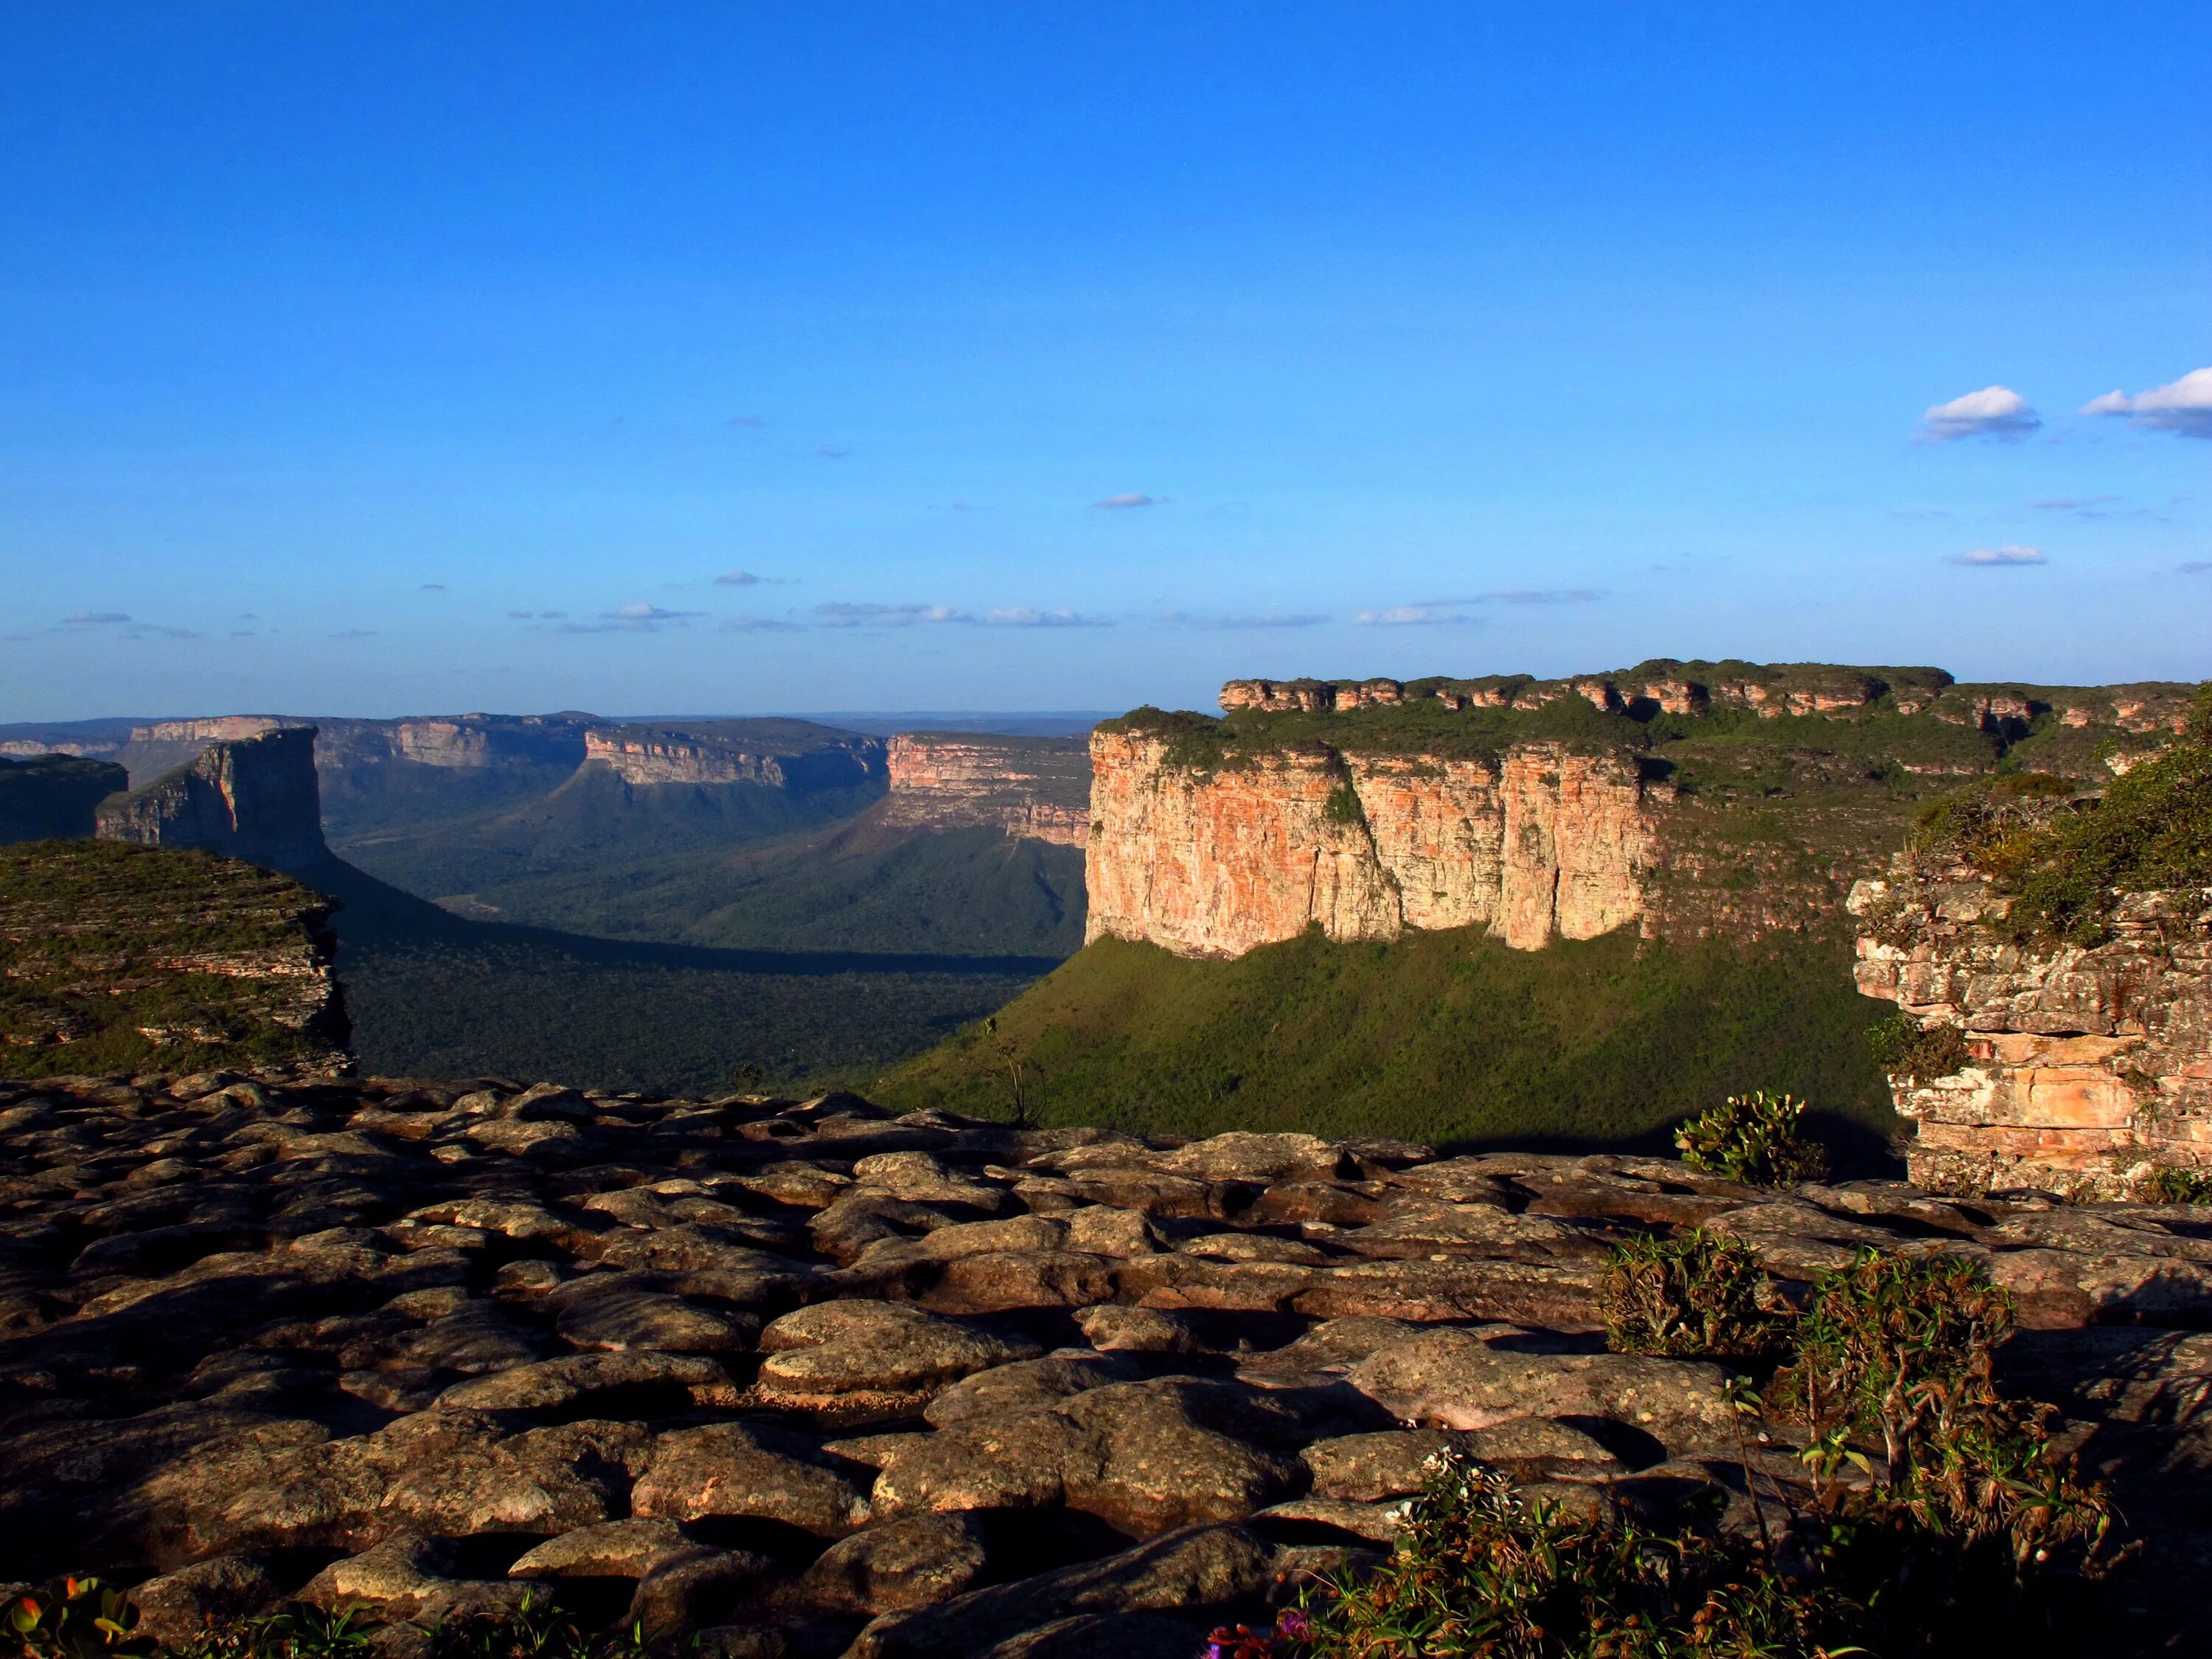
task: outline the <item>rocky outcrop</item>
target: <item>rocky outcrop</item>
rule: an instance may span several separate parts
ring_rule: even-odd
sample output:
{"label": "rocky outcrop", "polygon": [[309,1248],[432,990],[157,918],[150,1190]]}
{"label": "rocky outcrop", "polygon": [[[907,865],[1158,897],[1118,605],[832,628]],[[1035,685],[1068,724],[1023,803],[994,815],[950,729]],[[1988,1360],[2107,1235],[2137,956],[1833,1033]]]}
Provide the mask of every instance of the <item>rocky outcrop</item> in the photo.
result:
{"label": "rocky outcrop", "polygon": [[885,748],[881,738],[809,726],[779,736],[767,728],[781,726],[799,728],[804,723],[763,721],[674,726],[618,726],[593,727],[585,734],[585,765],[611,774],[629,786],[751,784],[799,793],[827,789],[863,787],[884,779]]}
{"label": "rocky outcrop", "polygon": [[1316,1572],[1376,1562],[1433,1453],[1456,1446],[1550,1503],[1751,1528],[1744,1464],[1771,1497],[1808,1498],[1796,1429],[1782,1421],[1747,1445],[1712,1364],[1605,1353],[1595,1297],[1614,1239],[1703,1224],[1741,1238],[1787,1282],[1878,1248],[1984,1262],[2028,1327],[2000,1358],[2065,1407],[2130,1521],[2178,1559],[2202,1548],[2203,1321],[2212,1316],[2212,1250],[2185,1208],[1946,1200],[1888,1181],[1753,1191],[1662,1159],[1498,1152],[1453,1158],[1409,1143],[1242,1133],[1185,1144],[1088,1129],[1024,1131],[929,1111],[894,1118],[858,1098],[672,1100],[516,1085],[172,1071],[0,1086],[0,1188],[12,1220],[0,1302],[0,1559],[28,1578],[73,1569],[119,1577],[169,1632],[250,1616],[289,1596],[417,1625],[548,1591],[686,1651],[951,1659],[998,1653],[1194,1654],[1212,1623],[1263,1623]]}
{"label": "rocky outcrop", "polygon": [[1307,747],[1207,770],[1172,763],[1168,738],[1105,729],[1093,737],[1092,833],[1087,854],[1088,935],[1149,940],[1185,955],[1232,955],[1319,927],[1333,939],[1391,939],[1410,928],[1483,927],[1516,949],[1538,950],[1554,938],[1587,939],[1640,920],[1647,910],[1644,878],[1656,843],[1650,808],[1672,790],[1643,781],[1632,759],[1577,755],[1555,744],[1516,744],[1494,761],[1364,755]]}
{"label": "rocky outcrop", "polygon": [[326,922],[333,906],[294,881],[253,866],[198,852],[58,840],[0,850],[0,1077],[79,1073],[128,1064],[200,1066],[281,1060],[325,1068],[344,1065],[348,1030],[332,969],[335,941]]}
{"label": "rocky outcrop", "polygon": [[328,783],[396,763],[446,772],[483,772],[518,767],[574,768],[584,759],[584,733],[590,722],[588,715],[519,716],[471,714],[450,716],[409,717],[389,720],[319,720],[318,766]]}
{"label": "rocky outcrop", "polygon": [[127,774],[117,764],[57,753],[46,753],[27,760],[0,759],[0,844],[51,837],[84,837],[94,833],[97,809],[102,799],[127,787]]}
{"label": "rocky outcrop", "polygon": [[1493,708],[1533,711],[1571,696],[1582,698],[1600,710],[1625,711],[1641,704],[1673,714],[1703,714],[1715,708],[1741,708],[1769,720],[1790,715],[1864,715],[1884,703],[1900,712],[1918,713],[1954,682],[1948,673],[1934,668],[1863,669],[1818,664],[1686,663],[1660,658],[1618,672],[1560,679],[1510,675],[1462,678],[1437,677],[1411,681],[1232,680],[1223,688],[1219,702],[1224,711],[1316,712],[1398,707],[1433,700],[1453,712]]}
{"label": "rocky outcrop", "polygon": [[892,737],[887,749],[889,793],[882,812],[886,823],[929,829],[1000,828],[1011,836],[1082,848],[1089,841],[1091,768],[1083,740],[960,734],[908,733]]}
{"label": "rocky outcrop", "polygon": [[242,739],[214,741],[197,759],[154,782],[104,802],[97,811],[97,838],[155,846],[203,848],[278,869],[298,868],[328,855],[321,829],[319,793],[313,756],[317,732],[313,726],[284,726]]}
{"label": "rocky outcrop", "polygon": [[2090,948],[2013,939],[2001,926],[2011,902],[1965,866],[1923,868],[1909,854],[1899,857],[1888,878],[1859,883],[1849,902],[1862,927],[1856,975],[1863,994],[1893,1000],[1929,1030],[1947,1025],[1962,1032],[1965,1062],[1948,1076],[1893,1078],[1897,1110],[1920,1125],[1906,1156],[1914,1181],[1940,1189],[1977,1192],[2017,1186],[2118,1195],[2153,1169],[2174,1166],[2212,1174],[2212,889],[2121,895],[2108,942]]}

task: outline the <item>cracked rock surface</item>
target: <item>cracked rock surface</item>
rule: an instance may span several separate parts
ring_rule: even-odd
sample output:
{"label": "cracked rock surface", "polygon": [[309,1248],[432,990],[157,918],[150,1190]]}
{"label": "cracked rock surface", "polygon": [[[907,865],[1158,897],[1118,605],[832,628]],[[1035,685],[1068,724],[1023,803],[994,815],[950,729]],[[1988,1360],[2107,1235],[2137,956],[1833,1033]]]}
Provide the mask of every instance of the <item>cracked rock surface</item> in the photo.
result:
{"label": "cracked rock surface", "polygon": [[[875,1656],[1192,1653],[1212,1623],[1261,1620],[1309,1574],[1379,1559],[1430,1455],[1454,1443],[1563,1504],[1749,1514],[1718,1366],[1606,1353],[1596,1305],[1608,1247],[1624,1237],[1709,1224],[1742,1238],[1784,1279],[1804,1278],[1863,1246],[1972,1257],[2014,1294],[2022,1329],[2000,1356],[2008,1382],[2060,1408],[2059,1433],[2111,1480],[2148,1555],[2136,1589],[2155,1622],[2201,1593],[2212,1532],[2196,1495],[2212,1465],[2212,1209],[1945,1198],[1883,1181],[1760,1193],[1657,1159],[1497,1152],[1452,1158],[1408,1143],[1242,1133],[1188,1144],[1089,1129],[1024,1131],[928,1112],[893,1117],[859,1098],[665,1100],[514,1085],[207,1073],[0,1085],[0,1578],[92,1571],[137,1589],[153,1632],[173,1639],[289,1598],[423,1623],[550,1586],[591,1621],[634,1620],[714,1653]],[[1753,1458],[1779,1483],[1802,1477],[1780,1428]]]}

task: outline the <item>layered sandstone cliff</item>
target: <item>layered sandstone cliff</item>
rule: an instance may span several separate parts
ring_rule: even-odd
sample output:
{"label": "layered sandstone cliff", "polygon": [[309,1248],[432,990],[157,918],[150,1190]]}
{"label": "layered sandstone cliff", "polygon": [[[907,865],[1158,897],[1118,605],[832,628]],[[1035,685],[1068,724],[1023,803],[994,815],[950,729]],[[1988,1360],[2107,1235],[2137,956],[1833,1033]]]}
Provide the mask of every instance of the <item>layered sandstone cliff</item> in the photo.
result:
{"label": "layered sandstone cliff", "polygon": [[717,786],[750,784],[798,793],[826,788],[865,787],[884,778],[884,743],[880,738],[812,727],[781,735],[770,728],[799,722],[729,722],[726,727],[706,723],[692,727],[621,726],[594,727],[585,733],[584,762],[635,787],[672,785]]}
{"label": "layered sandstone cliff", "polygon": [[1572,754],[1558,744],[1517,744],[1496,760],[1365,756],[1317,747],[1265,755],[1209,771],[1172,763],[1166,737],[1106,730],[1093,737],[1092,831],[1087,855],[1088,935],[1149,940],[1185,955],[1234,956],[1318,925],[1334,940],[1395,939],[1407,928],[1484,927],[1515,949],[1538,950],[1554,938],[1589,939],[1646,915],[1644,878],[1655,840],[1651,806],[1672,791],[1644,782],[1632,760]]}
{"label": "layered sandstone cliff", "polygon": [[276,869],[297,868],[328,854],[321,828],[319,787],[313,757],[316,727],[286,726],[239,740],[213,742],[191,763],[144,787],[102,802],[94,830],[98,839],[156,846],[203,848]]}
{"label": "layered sandstone cliff", "polygon": [[2212,1170],[2212,888],[2124,894],[2117,897],[2108,942],[2092,947],[2016,940],[2001,926],[2011,902],[1966,866],[1922,867],[1907,854],[1886,878],[1859,883],[1850,903],[1862,927],[1856,977],[1863,994],[1893,1000],[1926,1030],[1949,1025],[1960,1031],[1966,1063],[1945,1076],[1892,1078],[1898,1112],[1920,1124],[1907,1160],[1914,1182],[1961,1191],[2033,1186],[2116,1196],[2153,1167]]}
{"label": "layered sandstone cliff", "polygon": [[930,829],[999,828],[1011,836],[1080,848],[1089,842],[1091,768],[1082,739],[910,733],[891,738],[887,750],[889,794],[882,811],[885,823]]}

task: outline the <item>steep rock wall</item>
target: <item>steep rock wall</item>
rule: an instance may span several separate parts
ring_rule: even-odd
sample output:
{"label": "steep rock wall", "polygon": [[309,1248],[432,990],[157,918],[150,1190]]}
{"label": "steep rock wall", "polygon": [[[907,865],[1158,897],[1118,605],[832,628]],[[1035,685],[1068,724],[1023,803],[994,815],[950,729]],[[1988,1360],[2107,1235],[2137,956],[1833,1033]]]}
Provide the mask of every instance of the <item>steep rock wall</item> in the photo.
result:
{"label": "steep rock wall", "polygon": [[821,789],[857,787],[880,781],[884,775],[884,744],[875,737],[827,733],[778,744],[739,730],[726,733],[669,727],[611,726],[593,728],[585,734],[585,764],[611,773],[632,787],[669,785],[718,786],[751,784],[799,793]]}
{"label": "steep rock wall", "polygon": [[1515,949],[1538,950],[1554,938],[1588,939],[1646,916],[1644,874],[1656,846],[1647,787],[1626,759],[1573,754],[1554,743],[1515,745],[1495,762],[1285,750],[1209,772],[1170,763],[1165,738],[1104,730],[1093,736],[1092,832],[1087,853],[1088,934],[1148,940],[1188,956],[1234,956],[1318,925],[1335,940],[1396,939],[1405,929],[1483,926]]}
{"label": "steep rock wall", "polygon": [[320,822],[319,793],[313,757],[316,727],[287,726],[241,740],[215,742],[190,763],[144,787],[101,803],[95,830],[97,839],[159,846],[203,848],[276,869],[296,868],[327,854]]}
{"label": "steep rock wall", "polygon": [[1907,1161],[1914,1182],[1961,1191],[2033,1185],[2115,1196],[2148,1169],[2166,1164],[2212,1170],[2212,889],[2138,893],[2120,897],[2110,942],[2093,947],[2021,945],[1997,927],[2010,902],[1965,867],[1921,869],[1905,854],[1886,878],[1858,883],[1849,902],[1862,927],[1856,976],[1863,994],[1893,1000],[1925,1028],[1960,1027],[1968,1062],[1949,1076],[1891,1079],[1898,1112],[1920,1124]]}
{"label": "steep rock wall", "polygon": [[885,751],[890,793],[882,811],[884,823],[933,829],[1000,827],[1012,836],[1082,848],[1089,841],[1091,768],[1082,740],[904,734],[892,737]]}

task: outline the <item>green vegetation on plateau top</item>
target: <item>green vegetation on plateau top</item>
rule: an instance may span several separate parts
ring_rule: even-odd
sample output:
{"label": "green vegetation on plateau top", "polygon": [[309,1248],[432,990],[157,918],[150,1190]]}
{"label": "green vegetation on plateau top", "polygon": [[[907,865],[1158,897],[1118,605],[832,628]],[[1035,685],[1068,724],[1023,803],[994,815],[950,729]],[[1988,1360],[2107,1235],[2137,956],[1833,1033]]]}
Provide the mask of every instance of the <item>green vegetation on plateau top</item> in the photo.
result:
{"label": "green vegetation on plateau top", "polygon": [[828,830],[731,850],[695,853],[502,884],[441,900],[456,913],[608,938],[731,948],[1065,957],[1080,946],[1085,913],[1082,851],[982,828],[924,830],[884,825],[878,810]]}
{"label": "green vegetation on plateau top", "polygon": [[313,981],[225,969],[307,955],[325,908],[318,896],[286,877],[205,852],[78,840],[48,840],[0,848],[0,1075],[30,1076],[276,1062],[318,1055],[343,1042],[342,1020],[316,1016],[321,994]]}
{"label": "green vegetation on plateau top", "polygon": [[[1840,931],[1778,936],[1756,945],[1716,939],[1675,946],[1639,941],[1632,930],[1524,953],[1466,928],[1411,934],[1393,944],[1333,944],[1314,933],[1227,961],[1180,958],[1154,946],[1108,939],[1093,943],[998,1014],[998,1039],[1041,1073],[1044,1121],[1199,1136],[1235,1128],[1302,1130],[1324,1135],[1384,1134],[1447,1143],[1664,1144],[1668,1127],[1729,1094],[1767,1087],[1810,1101],[1814,1133],[1835,1142],[1844,1163],[1864,1168],[1870,1152],[1900,1129],[1864,1034],[1889,1007],[1856,994],[1849,940]],[[986,1031],[974,1026],[882,1079],[873,1096],[902,1108],[933,1106],[1003,1117],[1012,1109],[1006,1061]]]}
{"label": "green vegetation on plateau top", "polygon": [[[1601,710],[1565,682],[1541,682],[1523,675],[1407,681],[1400,703],[1312,711],[1234,710],[1222,716],[1143,707],[1099,729],[1152,733],[1169,739],[1168,763],[1200,771],[1236,766],[1269,752],[1322,748],[1354,754],[1431,756],[1443,759],[1492,759],[1516,744],[1556,741],[1574,752],[1633,756],[1650,776],[1695,791],[1704,762],[1741,771],[1747,757],[1808,750],[1861,763],[1867,781],[1914,769],[1939,777],[1970,775],[2003,765],[2056,770],[2087,781],[2101,775],[2100,757],[2119,735],[2112,726],[2065,726],[2055,709],[2069,702],[2103,705],[2130,693],[2179,702],[2188,688],[2163,683],[2083,690],[2017,684],[1957,684],[1938,669],[1656,661],[1619,673],[1584,678],[1613,681],[1629,699],[1623,707]],[[1756,683],[1776,691],[1869,696],[1865,706],[1831,714],[1762,717],[1752,708],[1717,702],[1704,714],[1670,714],[1633,692],[1649,681],[1687,678],[1699,684]],[[1955,716],[1980,697],[2015,696],[2034,711],[2027,720],[1999,721],[1993,729],[1899,708],[1900,693],[1916,705],[1935,696]],[[1434,691],[1517,693],[1540,684],[1556,695],[1536,708],[1449,707]]]}

